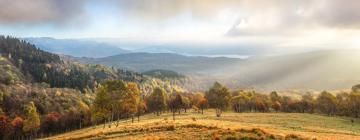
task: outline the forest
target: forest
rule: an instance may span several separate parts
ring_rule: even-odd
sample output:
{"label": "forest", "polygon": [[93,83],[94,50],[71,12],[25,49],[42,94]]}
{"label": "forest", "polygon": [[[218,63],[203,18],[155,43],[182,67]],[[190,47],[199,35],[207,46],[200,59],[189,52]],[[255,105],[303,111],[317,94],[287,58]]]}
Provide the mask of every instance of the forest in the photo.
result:
{"label": "forest", "polygon": [[[268,94],[260,93],[253,91],[231,91],[226,87],[216,82],[206,93],[184,93],[180,92],[168,93],[162,88],[155,88],[152,93],[146,96],[142,96],[137,84],[132,82],[126,83],[122,81],[114,80],[116,81],[108,81],[101,85],[96,91],[96,96],[90,106],[86,105],[85,103],[81,103],[75,108],[63,115],[58,112],[51,112],[41,115],[39,111],[32,101],[27,104],[25,116],[18,116],[12,118],[3,113],[0,118],[1,125],[2,133],[2,138],[11,137],[17,138],[26,136],[31,137],[42,137],[99,124],[103,123],[103,128],[110,127],[118,127],[120,119],[131,118],[133,123],[136,116],[138,122],[144,113],[153,113],[158,116],[166,112],[171,112],[173,115],[173,120],[176,120],[176,115],[191,109],[195,110],[199,113],[203,113],[205,109],[210,108],[216,109],[216,116],[221,117],[222,111],[227,111],[232,110],[239,113],[244,112],[281,112],[314,113],[332,116],[343,116],[358,117],[360,112],[358,107],[360,104],[360,98],[359,85],[353,87],[350,93],[343,93],[335,95],[331,93],[324,91],[319,95],[315,96],[309,93],[302,96],[301,99],[295,99],[289,96],[279,96],[275,91]],[[113,122],[109,126],[105,126],[106,122]]]}
{"label": "forest", "polygon": [[132,122],[139,121],[144,114],[152,114],[159,116],[165,113],[172,113],[172,119],[176,120],[177,116],[190,110],[202,114],[210,108],[216,110],[214,116],[221,118],[223,112],[231,111],[236,113],[251,112],[274,112],[321,114],[331,116],[346,116],[356,118],[360,118],[360,85],[353,86],[349,92],[333,93],[324,90],[320,94],[306,93],[298,97],[290,95],[281,95],[276,92],[266,93],[243,89],[231,89],[216,81],[211,87],[204,91],[195,92],[187,91],[178,82],[170,81],[166,81],[157,73],[156,77],[146,76],[135,72],[111,68],[100,65],[83,64],[63,60],[57,55],[40,50],[33,45],[15,38],[1,36],[0,41],[1,62],[0,107],[0,139],[29,139],[45,137],[102,124],[103,128],[110,127],[118,127],[120,120],[131,118]]}
{"label": "forest", "polygon": [[[100,65],[84,64],[66,60],[55,54],[38,49],[34,45],[13,37],[7,36],[0,36],[0,112],[2,120],[1,131],[1,138],[12,138],[17,139],[25,137],[29,138],[34,136],[38,137],[38,134],[52,134],[62,132],[89,125],[85,120],[83,124],[79,125],[79,116],[85,117],[84,110],[88,110],[92,103],[95,96],[95,91],[105,82],[109,80],[120,80],[137,83],[142,93],[148,93],[155,87],[161,87],[169,92],[173,90],[183,90],[181,86],[174,85],[174,83],[179,83],[179,81],[167,80],[167,81],[155,78],[131,71],[120,69],[116,69]],[[61,126],[57,125],[56,129],[48,128],[48,119],[61,122]],[[11,126],[7,123],[15,119],[20,126]],[[33,115],[37,119],[29,121],[25,121],[28,115]],[[30,122],[35,127],[25,127],[26,122]],[[35,125],[41,124],[40,127]]]}

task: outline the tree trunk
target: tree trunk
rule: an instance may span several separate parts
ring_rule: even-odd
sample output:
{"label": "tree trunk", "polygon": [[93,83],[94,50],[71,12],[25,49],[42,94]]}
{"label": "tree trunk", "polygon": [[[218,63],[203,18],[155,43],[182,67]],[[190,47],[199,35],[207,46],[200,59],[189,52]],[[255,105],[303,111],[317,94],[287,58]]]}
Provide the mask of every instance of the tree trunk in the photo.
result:
{"label": "tree trunk", "polygon": [[175,122],[175,109],[173,112],[173,119]]}
{"label": "tree trunk", "polygon": [[140,120],[140,113],[138,113],[137,117],[138,119],[138,123]]}
{"label": "tree trunk", "polygon": [[106,125],[106,120],[105,118],[103,129],[105,129]]}
{"label": "tree trunk", "polygon": [[216,109],[216,116],[219,117],[221,116],[221,109]]}
{"label": "tree trunk", "polygon": [[120,119],[120,115],[118,113],[116,123],[116,127],[118,127]]}
{"label": "tree trunk", "polygon": [[205,109],[201,108],[202,112],[203,115],[203,110]]}

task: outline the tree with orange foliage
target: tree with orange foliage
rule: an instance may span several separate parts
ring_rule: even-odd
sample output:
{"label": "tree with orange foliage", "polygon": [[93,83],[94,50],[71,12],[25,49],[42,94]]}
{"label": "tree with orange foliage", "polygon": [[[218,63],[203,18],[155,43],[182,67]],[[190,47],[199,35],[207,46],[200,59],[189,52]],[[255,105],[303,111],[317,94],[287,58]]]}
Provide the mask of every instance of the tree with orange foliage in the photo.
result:
{"label": "tree with orange foliage", "polygon": [[5,115],[1,115],[0,118],[0,139],[8,139],[5,137],[9,136],[8,134],[12,131],[12,127],[10,119],[6,116]]}
{"label": "tree with orange foliage", "polygon": [[256,110],[262,112],[264,112],[268,109],[267,108],[265,104],[262,100],[256,100],[255,102]]}
{"label": "tree with orange foliage", "polygon": [[130,91],[130,93],[124,98],[123,107],[126,114],[130,115],[132,119],[132,122],[134,122],[134,115],[139,111],[137,111],[140,100],[140,91],[137,84],[135,83],[129,83],[128,82],[127,87]]}
{"label": "tree with orange foliage", "polygon": [[281,109],[281,105],[279,101],[275,101],[274,103],[273,101],[272,108],[277,112]]}
{"label": "tree with orange foliage", "polygon": [[[17,137],[23,134],[21,133],[24,131],[22,131],[24,123],[24,122],[23,118],[22,118],[18,116],[16,117],[12,120],[11,124],[13,128],[14,134],[15,137]],[[18,139],[18,138],[14,138],[17,139]]]}
{"label": "tree with orange foliage", "polygon": [[170,100],[169,105],[168,105],[172,112],[173,116],[173,120],[175,120],[175,112],[178,111],[180,115],[180,111],[183,104],[183,100],[182,96],[178,93],[176,93],[175,96],[170,97]]}
{"label": "tree with orange foliage", "polygon": [[42,124],[42,128],[45,132],[49,133],[53,132],[57,130],[59,126],[59,122],[61,115],[59,113],[55,112],[51,112],[47,114],[46,115],[44,121]]}
{"label": "tree with orange foliage", "polygon": [[208,100],[207,99],[203,97],[204,98],[201,98],[197,106],[201,109],[201,113],[203,114],[203,110],[207,108],[208,106]]}

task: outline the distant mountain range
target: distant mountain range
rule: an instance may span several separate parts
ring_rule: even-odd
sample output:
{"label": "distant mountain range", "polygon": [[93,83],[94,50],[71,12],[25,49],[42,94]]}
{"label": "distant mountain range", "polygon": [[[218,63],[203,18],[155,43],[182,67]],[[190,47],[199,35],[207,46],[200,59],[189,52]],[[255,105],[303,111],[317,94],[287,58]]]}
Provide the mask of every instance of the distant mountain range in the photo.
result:
{"label": "distant mountain range", "polygon": [[230,65],[242,60],[241,59],[234,58],[219,57],[211,58],[213,57],[192,56],[187,56],[171,53],[129,53],[127,54],[121,54],[102,58],[90,59],[85,58],[79,59],[79,61],[89,63],[101,64],[109,66],[142,72],[158,69],[175,71],[186,74],[203,73],[203,71],[207,71],[212,69],[215,67],[222,67]]}
{"label": "distant mountain range", "polygon": [[[203,84],[209,84],[215,81],[220,81],[232,87],[254,87],[258,89],[268,90],[301,89],[313,89],[317,90],[328,89],[347,89],[353,85],[360,83],[360,75],[356,73],[360,72],[360,50],[328,50],[304,52],[295,54],[280,55],[274,56],[255,56],[245,59],[222,57],[188,56],[182,55],[175,53],[158,53],[132,52],[110,45],[87,41],[62,40],[58,42],[48,38],[42,38],[41,40],[36,39],[38,47],[56,53],[60,52],[68,56],[63,56],[63,59],[70,59],[85,63],[102,64],[109,66],[142,72],[154,70],[160,70],[173,71],[190,76],[197,80]],[[49,45],[47,45],[46,40],[51,40]],[[87,42],[91,44],[87,46]],[[62,46],[58,48],[55,46]]]}
{"label": "distant mountain range", "polygon": [[151,40],[136,40],[129,38],[93,38],[71,39],[59,39],[48,37],[31,37],[27,38],[22,38],[25,40],[36,45],[41,49],[63,55],[69,55],[77,57],[88,57],[97,58],[110,56],[120,54],[135,52],[160,53],[173,53],[182,54],[188,56],[210,56],[208,57],[224,56],[234,58],[245,58],[249,56],[272,55],[288,54],[288,53],[313,51],[314,48],[281,47],[263,46],[254,46],[243,44],[227,44],[217,43],[213,44],[201,43],[189,43],[175,42],[161,43]]}
{"label": "distant mountain range", "polygon": [[327,89],[331,90],[336,89],[345,89],[351,87],[352,85],[360,83],[360,75],[356,73],[360,72],[360,59],[357,58],[360,56],[360,51],[356,50],[333,50],[331,51],[318,51],[303,53],[277,56],[259,57],[252,57],[248,59],[243,59],[220,57],[210,58],[212,57],[204,57],[186,56],[170,53],[134,53],[122,54],[108,57],[93,59],[83,58],[77,60],[87,63],[93,63],[128,69],[142,72],[157,69],[171,70],[195,77],[204,84],[210,84],[216,80],[227,84],[232,87],[242,87],[246,88],[253,87],[264,90],[272,90],[276,89],[280,90],[293,89],[311,89],[318,90]]}
{"label": "distant mountain range", "polygon": [[130,53],[130,51],[123,49],[113,45],[110,45],[106,43],[101,43],[93,41],[86,40],[64,39],[56,39],[47,37],[44,37],[40,38],[24,38],[22,39],[36,45],[40,49],[54,53],[65,55],[69,55],[77,57],[90,57],[97,58],[110,56],[120,54],[126,53]]}

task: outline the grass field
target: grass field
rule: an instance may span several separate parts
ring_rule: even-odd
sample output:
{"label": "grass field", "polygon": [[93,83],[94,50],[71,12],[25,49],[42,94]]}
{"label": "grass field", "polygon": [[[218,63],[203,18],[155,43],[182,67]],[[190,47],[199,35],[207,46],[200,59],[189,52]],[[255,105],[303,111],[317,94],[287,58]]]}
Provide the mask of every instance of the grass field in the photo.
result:
{"label": "grass field", "polygon": [[221,118],[215,117],[214,111],[208,109],[204,114],[192,113],[192,112],[175,116],[177,121],[172,121],[172,114],[163,114],[160,116],[149,114],[141,117],[139,122],[131,123],[131,120],[123,120],[117,128],[113,124],[109,129],[108,125],[104,130],[103,125],[83,129],[51,137],[44,139],[224,139],[237,138],[274,139],[328,139],[351,140],[360,139],[360,120],[351,118],[343,117],[330,117],[322,115],[293,113],[235,113],[229,112],[223,113]]}

